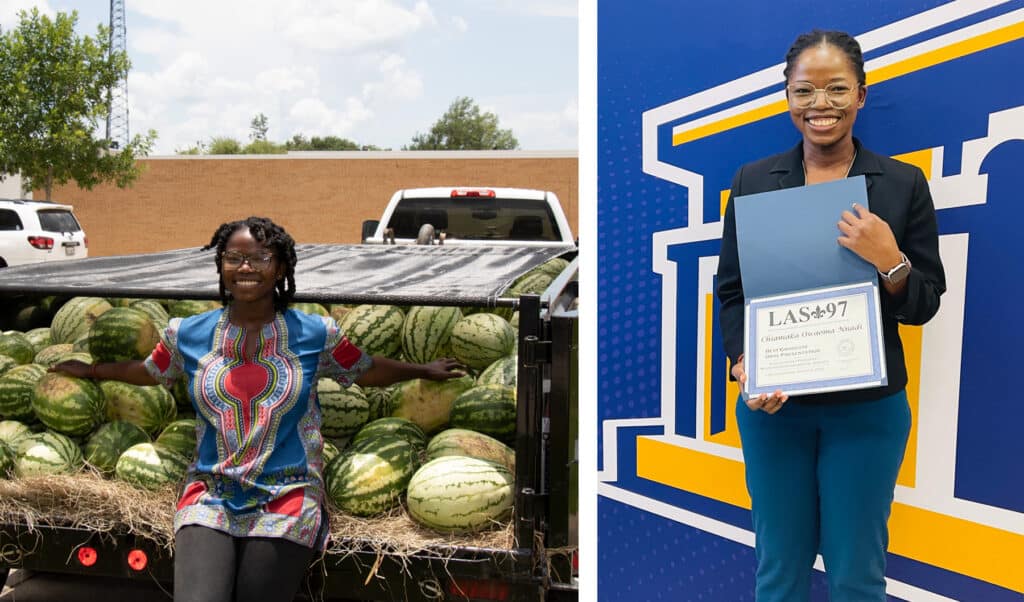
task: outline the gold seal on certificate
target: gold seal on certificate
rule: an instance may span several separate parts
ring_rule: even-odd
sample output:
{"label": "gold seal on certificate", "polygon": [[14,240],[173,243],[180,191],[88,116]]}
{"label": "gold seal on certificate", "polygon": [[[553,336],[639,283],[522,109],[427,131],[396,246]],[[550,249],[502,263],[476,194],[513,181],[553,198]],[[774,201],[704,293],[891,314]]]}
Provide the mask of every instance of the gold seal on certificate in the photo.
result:
{"label": "gold seal on certificate", "polygon": [[748,299],[745,310],[746,334],[744,349],[748,377],[744,394],[756,395],[781,389],[788,394],[796,395],[878,386],[886,383],[883,339],[881,329],[879,296],[877,284],[868,282]]}

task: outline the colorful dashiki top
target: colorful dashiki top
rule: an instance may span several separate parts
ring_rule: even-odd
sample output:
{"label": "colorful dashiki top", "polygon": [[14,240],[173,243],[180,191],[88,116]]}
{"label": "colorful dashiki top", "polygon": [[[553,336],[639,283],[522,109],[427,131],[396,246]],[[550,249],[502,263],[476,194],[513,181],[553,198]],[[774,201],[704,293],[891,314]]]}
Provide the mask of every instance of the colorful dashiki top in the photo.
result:
{"label": "colorful dashiki top", "polygon": [[[349,342],[333,319],[290,310],[278,314],[258,332],[249,332],[229,322],[226,308],[189,317],[172,319],[145,366],[152,376],[168,387],[178,378],[184,378],[197,415],[197,459],[192,465],[174,519],[174,531],[186,525],[202,525],[237,536],[281,537],[313,548],[326,544],[326,528],[321,534],[323,497],[321,415],[315,388],[319,377],[332,378],[348,387],[371,366],[371,357]],[[255,356],[247,359],[243,354],[246,336],[258,336]]]}

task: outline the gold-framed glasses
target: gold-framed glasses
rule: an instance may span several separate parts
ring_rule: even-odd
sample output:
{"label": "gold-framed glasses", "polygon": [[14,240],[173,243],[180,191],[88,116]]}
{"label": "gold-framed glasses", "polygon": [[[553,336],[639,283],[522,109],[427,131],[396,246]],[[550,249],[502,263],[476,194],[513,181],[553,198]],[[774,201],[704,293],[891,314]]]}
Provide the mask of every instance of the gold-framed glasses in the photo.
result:
{"label": "gold-framed glasses", "polygon": [[811,107],[816,101],[819,93],[823,93],[828,104],[834,109],[845,109],[853,103],[854,93],[859,87],[843,83],[832,83],[823,88],[817,88],[809,82],[796,82],[786,86],[788,100],[791,106],[802,109]]}
{"label": "gold-framed glasses", "polygon": [[270,266],[275,256],[271,253],[264,253],[252,255],[248,255],[232,251],[227,251],[222,256],[222,263],[225,268],[237,269],[241,267],[243,263],[247,263],[253,269],[259,271],[266,269]]}

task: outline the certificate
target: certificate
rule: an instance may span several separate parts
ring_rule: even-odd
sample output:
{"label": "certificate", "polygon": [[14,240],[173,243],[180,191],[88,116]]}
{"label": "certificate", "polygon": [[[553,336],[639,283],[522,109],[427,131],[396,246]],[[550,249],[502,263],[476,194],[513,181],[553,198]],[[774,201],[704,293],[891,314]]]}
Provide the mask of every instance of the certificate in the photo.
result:
{"label": "certificate", "polygon": [[750,396],[781,390],[788,395],[796,395],[881,386],[887,383],[878,286],[877,282],[865,282],[748,299],[745,306],[745,329],[744,354],[747,376],[744,394]]}

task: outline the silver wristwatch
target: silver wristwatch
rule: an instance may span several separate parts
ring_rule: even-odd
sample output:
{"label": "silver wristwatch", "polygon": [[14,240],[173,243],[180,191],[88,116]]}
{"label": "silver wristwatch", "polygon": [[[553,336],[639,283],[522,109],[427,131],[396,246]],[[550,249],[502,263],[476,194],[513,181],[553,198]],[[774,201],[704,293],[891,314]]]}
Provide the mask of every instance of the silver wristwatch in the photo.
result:
{"label": "silver wristwatch", "polygon": [[911,271],[911,263],[905,254],[901,253],[902,257],[902,261],[892,268],[887,272],[879,272],[882,278],[890,283],[895,284],[899,283],[908,277]]}

